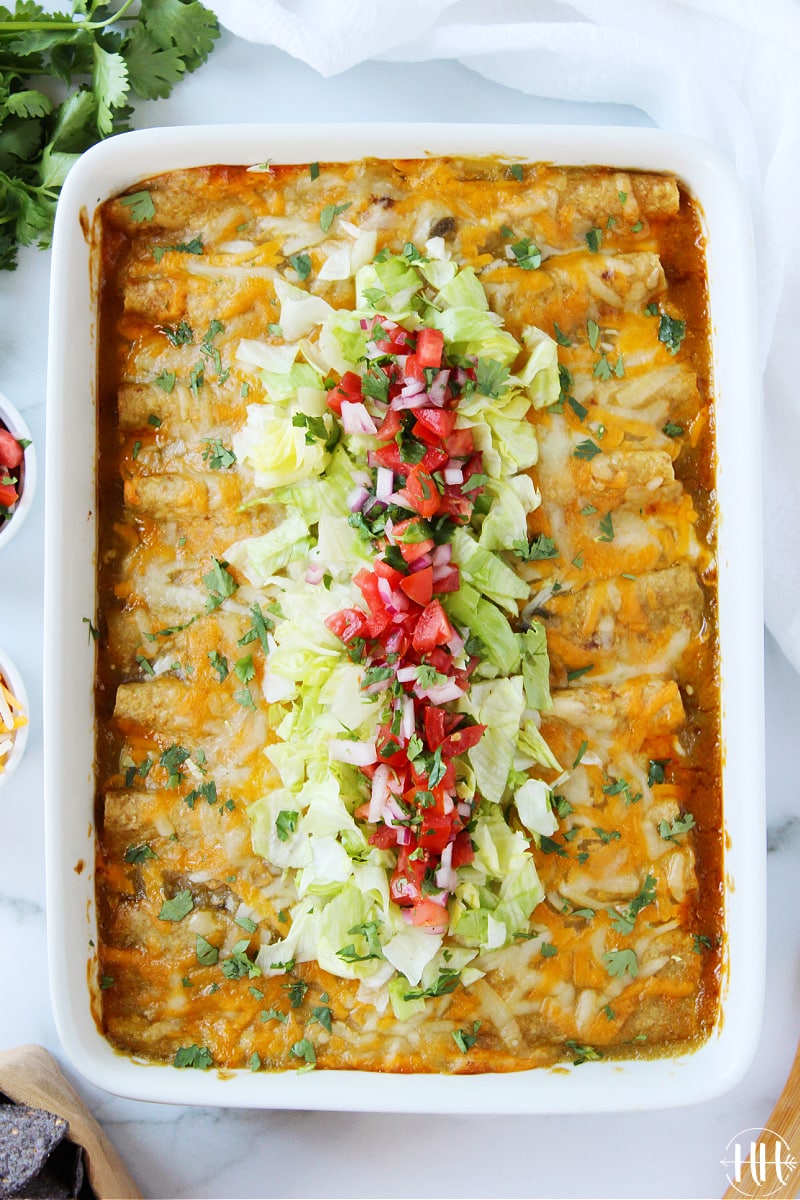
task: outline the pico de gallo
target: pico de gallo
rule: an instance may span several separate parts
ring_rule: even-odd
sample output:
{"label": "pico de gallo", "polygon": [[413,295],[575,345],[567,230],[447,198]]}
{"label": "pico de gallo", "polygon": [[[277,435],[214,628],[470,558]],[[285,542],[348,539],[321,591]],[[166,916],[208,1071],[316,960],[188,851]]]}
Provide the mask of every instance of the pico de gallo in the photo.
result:
{"label": "pico de gallo", "polygon": [[0,425],[0,530],[11,517],[19,500],[21,473],[25,450],[30,443],[28,439],[17,440],[6,428]]}

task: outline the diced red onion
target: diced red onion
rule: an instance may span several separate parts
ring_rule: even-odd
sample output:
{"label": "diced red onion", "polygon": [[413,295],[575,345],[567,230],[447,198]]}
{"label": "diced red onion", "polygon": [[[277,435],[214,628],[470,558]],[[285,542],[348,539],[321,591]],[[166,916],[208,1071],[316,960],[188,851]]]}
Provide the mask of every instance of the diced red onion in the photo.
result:
{"label": "diced red onion", "polygon": [[367,471],[361,470],[353,471],[352,477],[353,485],[358,486],[369,487],[371,482],[371,478]]}
{"label": "diced red onion", "polygon": [[389,780],[390,768],[385,764],[381,764],[376,769],[372,781],[368,818],[369,822],[376,822],[380,819],[389,796]]}
{"label": "diced red onion", "polygon": [[455,370],[454,379],[457,384],[461,386],[465,383],[468,377],[466,371],[460,367]]}
{"label": "diced red onion", "polygon": [[347,498],[347,505],[351,512],[360,512],[362,509],[369,495],[368,489],[362,486],[358,486],[351,491]]}
{"label": "diced red onion", "polygon": [[361,767],[368,766],[377,761],[377,753],[374,741],[355,741],[344,739],[334,738],[329,740],[328,747],[330,760],[342,762]]}
{"label": "diced red onion", "polygon": [[435,405],[440,406],[445,402],[445,395],[450,375],[450,371],[446,369],[438,372],[428,390],[431,401]]}
{"label": "diced red onion", "polygon": [[307,570],[305,574],[305,582],[316,585],[320,583],[324,575],[324,567],[319,564],[312,564]]}
{"label": "diced red onion", "polygon": [[447,564],[451,561],[452,551],[452,547],[450,543],[446,542],[434,548],[432,552],[432,562],[435,567]]}
{"label": "diced red onion", "polygon": [[376,494],[377,499],[387,502],[392,494],[394,489],[394,474],[391,469],[383,466],[379,466],[377,471]]}
{"label": "diced red onion", "polygon": [[393,492],[388,499],[390,503],[408,510],[410,511],[414,511],[410,505],[407,498],[398,492]]}
{"label": "diced red onion", "polygon": [[446,891],[440,891],[442,892],[430,894],[427,898],[431,900],[434,903],[444,908],[447,906],[449,897]]}
{"label": "diced red onion", "polygon": [[459,699],[464,695],[464,691],[454,680],[448,680],[447,683],[433,686],[425,690],[425,695],[433,704],[438,705]]}
{"label": "diced red onion", "polygon": [[393,654],[398,652],[399,648],[403,641],[404,633],[403,629],[399,629],[394,631],[387,637],[385,646],[387,654]]}
{"label": "diced red onion", "polygon": [[403,737],[407,742],[413,736],[415,729],[415,716],[414,703],[413,699],[409,694],[402,698],[403,712],[401,726],[401,732]]}
{"label": "diced red onion", "polygon": [[399,682],[403,683],[410,682],[416,679],[417,670],[416,666],[411,665],[398,668],[396,675]]}
{"label": "diced red onion", "polygon": [[460,467],[452,468],[446,466],[443,472],[443,476],[445,484],[450,485],[458,485],[462,484],[464,480],[463,471]]}
{"label": "diced red onion", "polygon": [[394,826],[394,821],[402,821],[407,818],[400,807],[396,796],[390,790],[388,798],[385,803],[385,811],[393,820],[387,820],[387,824]]}
{"label": "diced red onion", "polygon": [[391,400],[390,407],[396,411],[413,410],[423,407],[426,402],[426,394],[423,392],[418,394],[409,396],[404,396],[401,392]]}
{"label": "diced red onion", "polygon": [[361,318],[359,323],[362,330],[366,330],[370,327],[369,322],[366,318]]}
{"label": "diced red onion", "polygon": [[463,801],[458,803],[457,808],[459,815],[463,817],[467,817],[471,816],[471,809],[469,804]]}
{"label": "diced red onion", "polygon": [[411,830],[405,826],[396,826],[396,835],[398,845],[410,845],[413,841]]}
{"label": "diced red onion", "polygon": [[408,378],[403,387],[400,394],[405,397],[418,395],[424,393],[426,389],[424,381],[419,380],[415,378]]}
{"label": "diced red onion", "polygon": [[396,611],[403,613],[409,611],[410,607],[410,601],[403,591],[398,588],[391,590],[391,601]]}
{"label": "diced red onion", "polygon": [[449,842],[444,848],[441,853],[441,866],[447,868],[452,867],[453,842]]}
{"label": "diced red onion", "polygon": [[413,573],[417,572],[431,565],[433,561],[430,554],[425,553],[425,554],[420,555],[408,564],[410,572]]}
{"label": "diced red onion", "polygon": [[455,806],[453,799],[448,793],[443,796],[443,810],[445,815],[449,815],[453,810]]}
{"label": "diced red onion", "polygon": [[453,636],[447,644],[447,646],[453,657],[457,657],[463,652],[465,643],[458,633],[454,631]]}
{"label": "diced red onion", "polygon": [[377,576],[377,587],[381,598],[388,612],[393,615],[398,611],[398,607],[394,604],[394,593],[388,580],[382,576]]}
{"label": "diced red onion", "polygon": [[455,870],[451,867],[440,866],[435,873],[435,878],[436,886],[447,893],[455,892],[458,882],[457,876]]}
{"label": "diced red onion", "polygon": [[391,518],[386,520],[385,528],[385,532],[387,539],[391,541],[393,530],[393,522]]}
{"label": "diced red onion", "polygon": [[341,405],[342,413],[342,423],[344,431],[349,434],[377,434],[377,429],[364,404],[360,402],[351,402],[343,400]]}

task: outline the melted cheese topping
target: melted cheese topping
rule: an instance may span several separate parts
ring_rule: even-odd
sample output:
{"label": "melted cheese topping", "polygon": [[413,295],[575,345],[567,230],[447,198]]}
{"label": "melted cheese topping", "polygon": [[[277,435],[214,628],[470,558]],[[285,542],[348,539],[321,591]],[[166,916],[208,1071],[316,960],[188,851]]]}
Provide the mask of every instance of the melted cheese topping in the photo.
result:
{"label": "melted cheese topping", "polygon": [[[255,173],[231,166],[175,172],[148,183],[156,216],[139,224],[119,199],[104,207],[100,456],[100,598],[102,629],[98,673],[98,797],[102,818],[97,867],[103,1029],[114,1044],[133,1054],[170,1061],[181,1047],[201,1047],[218,1066],[289,1069],[302,1039],[313,1041],[318,1067],[467,1072],[514,1070],[576,1056],[660,1052],[706,1035],[715,1019],[719,960],[720,811],[713,546],[713,452],[704,274],[698,213],[673,178],[527,164],[520,179],[499,161],[429,161],[322,165],[318,179],[304,166]],[[535,852],[546,895],[518,944],[484,954],[472,963],[474,979],[403,1022],[393,1018],[382,975],[360,984],[332,977],[308,962],[283,977],[249,977],[235,948],[284,937],[295,884],[253,854],[245,808],[278,783],[263,748],[273,739],[257,685],[242,705],[239,679],[221,677],[213,662],[240,660],[258,591],[237,575],[238,590],[207,613],[209,565],[235,540],[268,530],[272,520],[247,468],[210,469],[209,446],[230,442],[264,389],[234,355],[243,337],[281,344],[275,281],[297,280],[290,257],[309,256],[308,291],[336,307],[353,306],[353,284],[337,267],[354,240],[320,228],[322,210],[338,203],[373,251],[442,236],[458,262],[475,267],[492,305],[516,337],[528,323],[558,333],[568,399],[534,416],[541,454],[532,475],[542,498],[529,532],[553,538],[559,556],[519,565],[535,612],[547,627],[554,701],[541,730],[565,772],[541,772],[556,790],[561,829]],[[525,236],[543,251],[540,270],[522,270],[507,247]],[[662,312],[687,324],[686,339],[676,355],[658,338]],[[192,900],[183,919],[165,920],[163,905],[182,896]],[[257,641],[246,644],[260,678],[264,657]],[[453,1034],[476,1032],[466,1052]],[[198,348],[213,320],[222,328]]]}

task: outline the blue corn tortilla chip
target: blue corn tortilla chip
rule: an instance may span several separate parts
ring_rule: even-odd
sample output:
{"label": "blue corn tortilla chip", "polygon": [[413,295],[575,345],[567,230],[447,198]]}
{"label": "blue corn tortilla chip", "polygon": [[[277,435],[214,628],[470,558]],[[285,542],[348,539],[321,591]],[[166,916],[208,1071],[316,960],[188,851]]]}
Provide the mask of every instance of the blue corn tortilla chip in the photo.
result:
{"label": "blue corn tortilla chip", "polygon": [[44,1166],[55,1148],[62,1142],[69,1132],[69,1126],[66,1120],[44,1110],[15,1105],[0,1105],[0,1200],[20,1194]]}

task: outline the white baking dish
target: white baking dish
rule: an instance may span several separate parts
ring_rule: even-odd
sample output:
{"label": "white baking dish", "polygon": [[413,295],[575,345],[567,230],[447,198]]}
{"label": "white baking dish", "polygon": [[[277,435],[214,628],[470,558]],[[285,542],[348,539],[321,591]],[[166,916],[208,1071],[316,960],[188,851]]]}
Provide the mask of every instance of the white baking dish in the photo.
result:
{"label": "white baking dish", "polygon": [[[765,967],[765,926],[761,574],[760,570],[759,385],[754,349],[757,324],[752,234],[739,183],[722,157],[700,143],[658,131],[622,128],[364,125],[365,126],[247,126],[156,129],[116,137],[90,150],[70,173],[59,204],[53,253],[50,360],[48,373],[45,689],[48,929],[51,986],[56,1022],[65,1048],[76,1067],[98,1086],[135,1098],[206,1105],[390,1111],[498,1113],[603,1111],[662,1107],[705,1100],[735,1085],[752,1059],[759,1031]],[[339,1071],[298,1073],[198,1072],[134,1061],[114,1051],[95,1028],[87,977],[95,930],[94,900],[93,727],[94,650],[84,619],[94,616],[96,295],[89,232],[97,204],[151,175],[172,169],[219,163],[338,161],[375,157],[417,157],[427,154],[493,154],[578,165],[597,164],[675,172],[702,204],[707,230],[719,462],[719,607],[722,656],[726,911],[727,943],[720,1019],[709,1041],[693,1053],[653,1061],[601,1062],[508,1074],[473,1076],[406,1076]]]}

